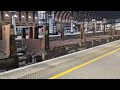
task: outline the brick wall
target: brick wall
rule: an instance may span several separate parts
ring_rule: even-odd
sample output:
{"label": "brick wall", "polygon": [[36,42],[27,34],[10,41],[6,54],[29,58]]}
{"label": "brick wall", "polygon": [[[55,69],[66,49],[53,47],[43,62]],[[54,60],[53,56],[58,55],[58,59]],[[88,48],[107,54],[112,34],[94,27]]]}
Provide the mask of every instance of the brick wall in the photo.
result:
{"label": "brick wall", "polygon": [[23,41],[24,45],[28,47],[28,48],[35,49],[40,49],[44,46],[42,46],[43,39],[23,39]]}

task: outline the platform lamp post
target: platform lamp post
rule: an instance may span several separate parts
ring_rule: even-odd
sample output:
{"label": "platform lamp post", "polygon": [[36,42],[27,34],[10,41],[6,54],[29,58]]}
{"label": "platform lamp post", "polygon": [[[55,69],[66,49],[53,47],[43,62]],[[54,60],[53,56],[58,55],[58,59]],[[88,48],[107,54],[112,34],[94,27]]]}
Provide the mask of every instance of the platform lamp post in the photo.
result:
{"label": "platform lamp post", "polygon": [[107,21],[104,17],[103,19],[103,23],[104,27],[103,31],[104,35],[106,34],[106,30],[105,30],[107,23]]}
{"label": "platform lamp post", "polygon": [[10,11],[10,12],[12,16],[12,24],[14,27],[14,35],[17,35],[16,28],[16,24],[14,14],[15,16],[16,11]]}

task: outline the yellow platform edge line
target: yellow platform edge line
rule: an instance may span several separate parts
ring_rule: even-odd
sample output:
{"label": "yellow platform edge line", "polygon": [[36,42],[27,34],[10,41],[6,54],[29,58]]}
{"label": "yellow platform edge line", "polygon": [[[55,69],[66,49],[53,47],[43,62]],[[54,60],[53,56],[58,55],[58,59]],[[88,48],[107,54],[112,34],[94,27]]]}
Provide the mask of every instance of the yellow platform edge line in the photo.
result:
{"label": "yellow platform edge line", "polygon": [[69,73],[82,67],[87,65],[100,59],[114,53],[118,51],[119,49],[120,51],[120,48],[119,48],[117,49],[116,49],[108,53],[98,57],[87,62],[79,65],[70,69],[56,75],[49,78],[47,79],[56,79],[64,75]]}

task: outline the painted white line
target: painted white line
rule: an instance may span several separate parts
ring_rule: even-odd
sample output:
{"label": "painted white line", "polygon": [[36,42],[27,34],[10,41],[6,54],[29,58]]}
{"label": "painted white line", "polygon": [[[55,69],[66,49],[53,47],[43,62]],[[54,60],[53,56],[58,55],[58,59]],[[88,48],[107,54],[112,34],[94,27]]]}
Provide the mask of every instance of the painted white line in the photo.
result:
{"label": "painted white line", "polygon": [[62,56],[51,59],[37,63],[30,65],[18,68],[4,72],[1,72],[0,75],[6,74],[20,70],[24,70],[23,69],[31,67],[36,65],[43,64],[44,63],[53,61],[59,59],[70,56],[76,54],[83,52],[88,51],[92,49],[93,49],[104,46],[111,44],[118,43],[119,42],[120,44],[120,40],[116,40],[116,41],[111,42],[101,45],[87,49],[83,50],[73,53]]}

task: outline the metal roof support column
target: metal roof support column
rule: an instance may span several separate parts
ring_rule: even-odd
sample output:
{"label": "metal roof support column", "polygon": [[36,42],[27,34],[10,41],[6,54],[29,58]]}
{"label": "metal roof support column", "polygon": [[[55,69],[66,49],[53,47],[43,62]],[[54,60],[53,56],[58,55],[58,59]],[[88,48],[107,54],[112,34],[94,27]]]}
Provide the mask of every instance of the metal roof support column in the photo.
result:
{"label": "metal roof support column", "polygon": [[105,33],[106,35],[107,28],[107,24],[106,22],[105,29]]}
{"label": "metal roof support column", "polygon": [[96,19],[94,23],[95,27],[94,25],[95,29],[95,34],[96,36],[97,26],[96,21],[97,23]]}
{"label": "metal roof support column", "polygon": [[112,34],[114,37],[115,33],[115,19],[113,19],[112,26]]}
{"label": "metal roof support column", "polygon": [[101,21],[101,26],[100,24],[101,28],[101,32],[103,29],[103,21]]}
{"label": "metal roof support column", "polygon": [[111,24],[110,29],[110,36],[114,35],[113,34],[113,29],[112,31],[113,24]]}
{"label": "metal roof support column", "polygon": [[[38,11],[38,23],[39,27],[43,26],[43,41],[42,46],[44,47],[42,47],[44,51],[46,50],[49,49],[49,26],[47,20],[48,15],[50,15],[51,11]],[[46,52],[44,52],[42,58],[43,56],[43,61],[45,58],[45,53]],[[40,23],[39,24],[39,22],[40,22]]]}
{"label": "metal roof support column", "polygon": [[[44,20],[45,18],[44,22],[45,21],[43,24],[43,48],[44,50],[48,50],[49,48],[49,26],[47,21],[45,17]],[[50,15],[51,12],[50,11],[46,11],[46,15]]]}
{"label": "metal roof support column", "polygon": [[49,26],[48,25],[44,25],[43,28],[43,40],[42,47],[43,49],[42,60],[44,60],[48,57],[46,55],[47,51],[47,49],[48,51],[50,47],[49,44]]}
{"label": "metal roof support column", "polygon": [[75,32],[73,30],[73,18],[71,18],[71,33]]}
{"label": "metal roof support column", "polygon": [[105,19],[103,19],[103,23],[104,27],[103,32],[104,36],[106,33],[106,31],[107,27],[106,29],[107,24],[107,20]]}
{"label": "metal roof support column", "polygon": [[103,24],[103,33],[105,36],[106,32],[105,31],[107,30],[105,30],[106,26],[107,25]]}
{"label": "metal roof support column", "polygon": [[92,19],[92,26],[93,34],[94,36],[96,32],[95,27],[96,25],[95,24],[96,20],[94,19]]}
{"label": "metal roof support column", "polygon": [[80,27],[80,34],[81,32],[80,37],[80,43],[82,47],[84,45],[86,40],[85,39],[84,28],[84,24],[85,23],[81,22]]}
{"label": "metal roof support column", "polygon": [[62,22],[60,26],[61,35],[61,39],[64,40],[64,30]]}
{"label": "metal roof support column", "polygon": [[43,31],[43,48],[44,50],[49,49],[49,26],[44,26]]}
{"label": "metal roof support column", "polygon": [[15,16],[16,11],[10,11],[12,16],[12,24],[14,27],[14,35],[17,35],[16,28],[16,24],[14,14]]}
{"label": "metal roof support column", "polygon": [[48,15],[49,21],[49,33],[52,34],[53,34],[53,24],[52,26],[53,22],[53,21],[51,13]]}
{"label": "metal roof support column", "polygon": [[113,28],[114,30],[114,35],[116,35],[116,23],[114,18]]}

